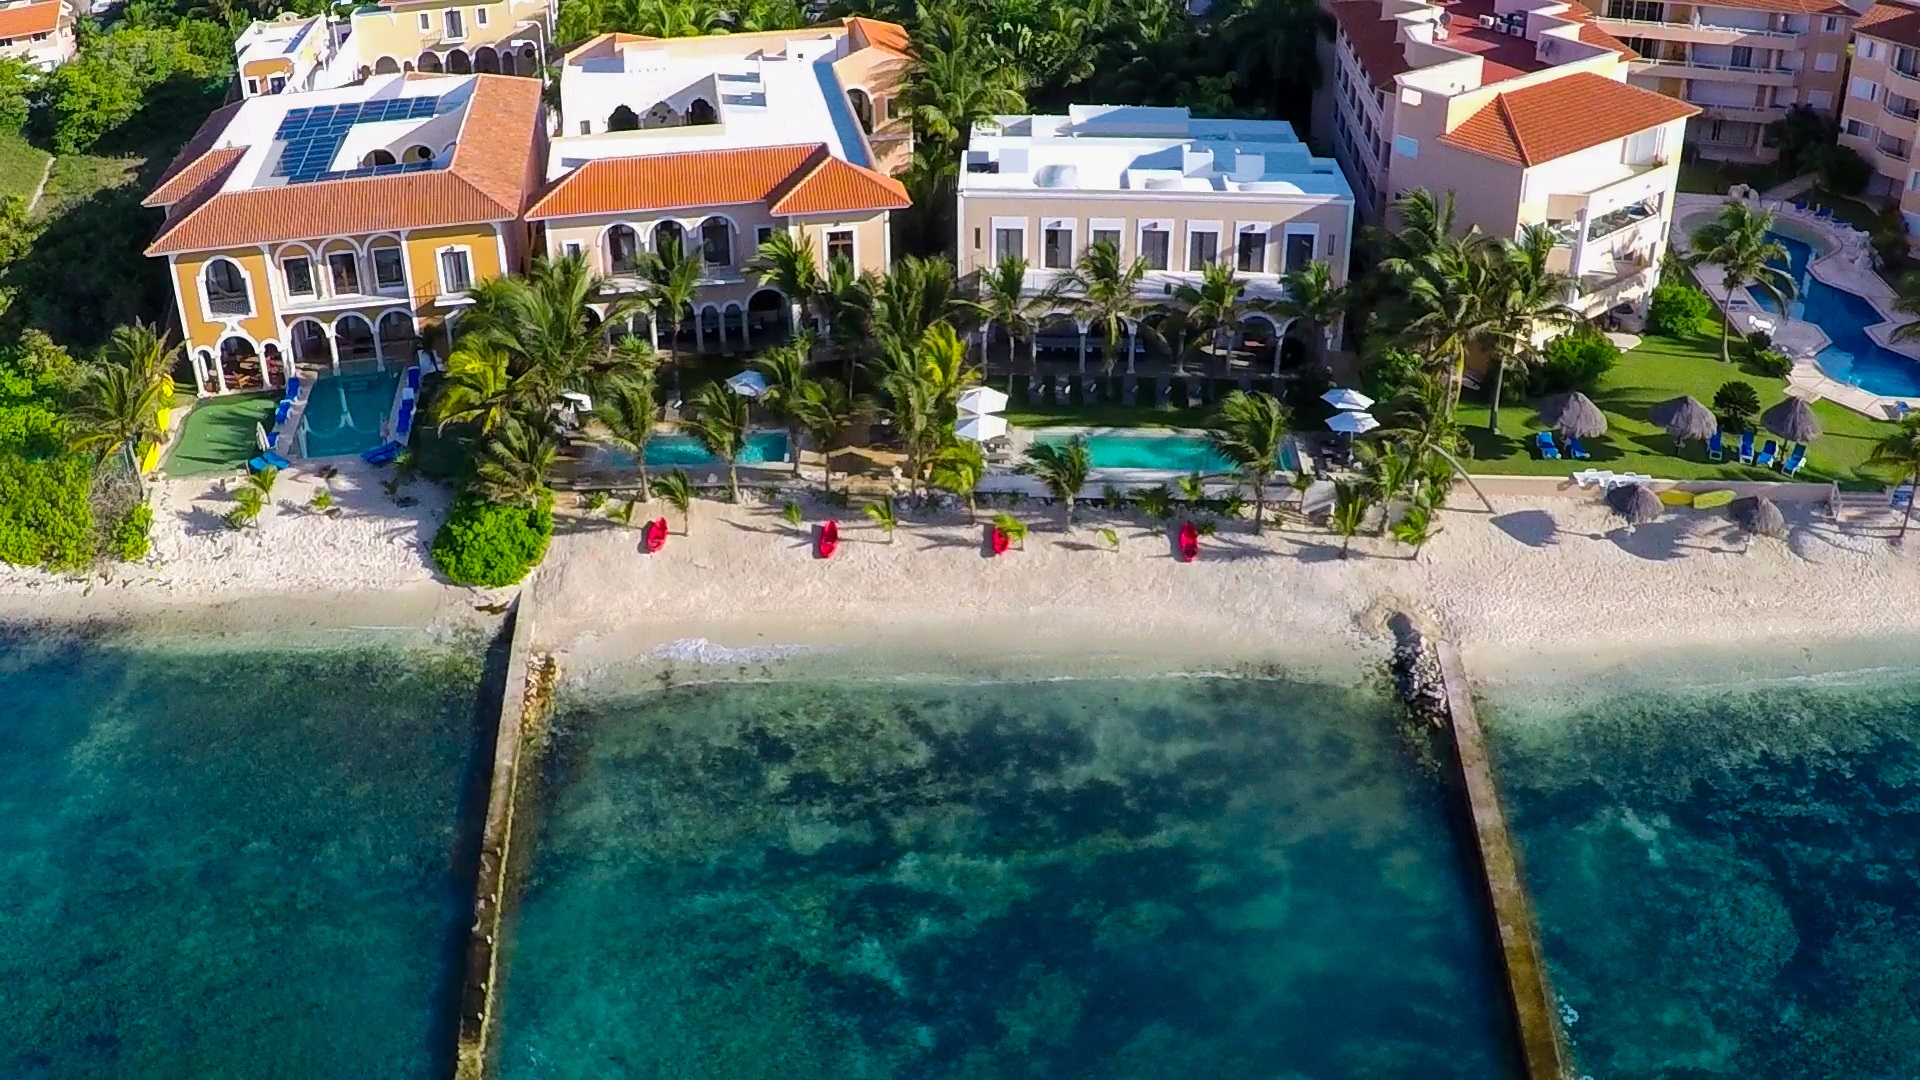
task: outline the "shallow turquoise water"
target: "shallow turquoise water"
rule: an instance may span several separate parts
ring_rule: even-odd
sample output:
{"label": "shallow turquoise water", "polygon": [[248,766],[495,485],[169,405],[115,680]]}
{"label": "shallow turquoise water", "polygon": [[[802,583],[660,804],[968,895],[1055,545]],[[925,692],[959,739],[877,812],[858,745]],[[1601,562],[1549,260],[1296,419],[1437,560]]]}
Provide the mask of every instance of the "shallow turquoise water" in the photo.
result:
{"label": "shallow turquoise water", "polygon": [[1555,989],[1577,1017],[1569,1028],[1583,1072],[1598,1078],[1909,1078],[1920,1074],[1920,682],[1840,684],[1829,680],[1762,687],[1750,681],[1708,691],[1644,690],[1548,702],[1495,694],[1487,718],[1495,759],[1538,906]]}
{"label": "shallow turquoise water", "polygon": [[391,640],[321,651],[141,648],[104,641],[54,643],[38,633],[0,638],[0,891],[0,1078],[425,1077],[445,1074],[471,879],[460,820],[473,755],[477,657],[399,648]]}
{"label": "shallow turquoise water", "polygon": [[359,376],[322,376],[314,385],[304,417],[307,432],[306,453],[310,458],[358,454],[382,444],[384,427],[388,419],[399,380],[399,373],[382,373]]}
{"label": "shallow turquoise water", "polygon": [[1349,689],[1280,681],[1178,679],[987,684],[811,681],[575,695],[556,723],[532,862],[511,940],[502,1046],[503,1077],[778,1078],[1199,1078],[1498,1077],[1512,1074],[1502,992],[1443,792],[1404,752],[1385,701]]}

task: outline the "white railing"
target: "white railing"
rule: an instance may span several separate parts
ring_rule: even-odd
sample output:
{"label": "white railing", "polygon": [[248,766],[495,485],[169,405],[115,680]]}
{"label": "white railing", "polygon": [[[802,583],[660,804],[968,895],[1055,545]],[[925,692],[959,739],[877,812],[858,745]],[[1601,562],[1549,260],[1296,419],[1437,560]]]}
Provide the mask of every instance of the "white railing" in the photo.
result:
{"label": "white railing", "polygon": [[1755,65],[1736,65],[1729,62],[1717,62],[1690,58],[1677,60],[1645,60],[1646,65],[1654,67],[1680,67],[1794,77],[1798,70],[1779,66]]}
{"label": "white railing", "polygon": [[1788,40],[1796,40],[1804,36],[1805,31],[1784,31],[1712,24],[1698,21],[1680,22],[1675,21],[1630,19],[1607,16],[1599,19],[1601,23],[1652,29],[1689,30]]}

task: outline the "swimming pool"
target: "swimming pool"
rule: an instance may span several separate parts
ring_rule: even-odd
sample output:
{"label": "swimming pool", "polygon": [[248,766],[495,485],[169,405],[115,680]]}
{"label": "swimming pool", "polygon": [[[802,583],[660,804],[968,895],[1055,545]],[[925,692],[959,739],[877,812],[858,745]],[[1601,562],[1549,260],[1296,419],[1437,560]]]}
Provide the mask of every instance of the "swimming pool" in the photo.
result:
{"label": "swimming pool", "polygon": [[315,382],[304,416],[305,456],[315,458],[360,454],[381,444],[399,379],[398,373],[377,373],[364,375],[322,377]]}
{"label": "swimming pool", "polygon": [[[647,443],[645,457],[648,467],[707,467],[723,465],[722,461],[707,451],[695,436],[681,434],[660,434],[652,437]],[[748,435],[743,450],[736,463],[740,465],[755,465],[784,462],[788,459],[788,437],[784,431],[755,431]],[[633,468],[636,464],[631,454],[623,450],[607,449],[600,456],[600,465],[616,468]]]}
{"label": "swimming pool", "polygon": [[[1101,434],[1088,436],[1087,441],[1093,467],[1097,469],[1129,469],[1170,471],[1184,473],[1220,473],[1232,471],[1233,465],[1212,448],[1204,436],[1185,435]],[[1296,466],[1290,443],[1281,453],[1281,468],[1291,470]],[[1062,437],[1052,436],[1037,441],[1060,442]]]}
{"label": "swimming pool", "polygon": [[[1808,273],[1813,248],[1805,241],[1774,231],[1768,235],[1786,248],[1789,258],[1786,265],[1774,264],[1788,271],[1798,288],[1786,315],[1818,325],[1831,343],[1817,355],[1817,362],[1829,377],[1880,396],[1920,396],[1920,362],[1883,348],[1868,335],[1865,327],[1885,321],[1877,309],[1865,298],[1819,281]],[[1749,285],[1748,292],[1762,308],[1780,314],[1780,303],[1764,290]]]}

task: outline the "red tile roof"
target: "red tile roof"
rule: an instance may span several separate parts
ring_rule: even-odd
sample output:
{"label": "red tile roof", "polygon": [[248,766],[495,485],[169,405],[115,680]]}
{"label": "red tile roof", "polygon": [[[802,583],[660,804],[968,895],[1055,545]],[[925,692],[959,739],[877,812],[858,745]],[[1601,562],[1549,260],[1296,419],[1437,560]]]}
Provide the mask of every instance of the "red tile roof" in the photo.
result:
{"label": "red tile roof", "polygon": [[1678,119],[1697,115],[1701,109],[1673,98],[1588,72],[1576,72],[1551,81],[1500,94],[1440,139],[1446,144],[1521,166],[1534,166]]}
{"label": "red tile roof", "polygon": [[341,235],[509,220],[519,217],[533,193],[532,167],[541,116],[540,81],[510,76],[477,75],[451,163],[444,169],[403,175],[332,180],[231,191],[219,190],[240,156],[209,164],[215,150],[177,171],[174,180],[200,169],[206,174],[188,196],[177,201],[147,254],[154,255]]}
{"label": "red tile roof", "polygon": [[1920,9],[1885,3],[1876,3],[1855,25],[1855,30],[1862,34],[1908,46],[1920,47]]}
{"label": "red tile roof", "polygon": [[1836,0],[1713,0],[1714,6],[1718,6],[1775,13],[1794,14],[1826,14],[1852,17],[1856,12]]}
{"label": "red tile roof", "polygon": [[64,0],[45,0],[45,2],[0,8],[0,39],[29,37],[37,33],[51,33],[60,25]]}
{"label": "red tile roof", "polygon": [[[1434,44],[1459,52],[1480,56],[1483,61],[1483,83],[1492,83],[1552,67],[1551,63],[1538,58],[1536,41],[1480,27],[1478,16],[1497,13],[1492,0],[1453,0],[1435,5],[1444,12],[1448,39]],[[1392,87],[1395,77],[1414,69],[1405,57],[1403,44],[1397,40],[1397,21],[1383,17],[1379,0],[1338,0],[1330,6],[1337,25],[1351,43],[1360,64],[1374,88]],[[1568,10],[1556,17],[1580,24],[1578,39],[1589,44],[1609,48],[1629,59],[1636,55],[1627,45],[1593,24],[1593,12],[1579,3],[1570,3]]]}
{"label": "red tile roof", "polygon": [[537,220],[596,214],[670,210],[762,202],[772,203],[774,214],[792,214],[901,208],[907,205],[906,191],[897,181],[830,156],[822,143],[726,150],[709,150],[602,159],[588,162],[552,184],[528,212],[528,219]]}
{"label": "red tile roof", "polygon": [[864,17],[848,17],[840,21],[855,38],[857,44],[904,56],[912,56],[912,45],[907,31],[902,25]]}
{"label": "red tile roof", "polygon": [[244,103],[244,99],[216,108],[203,122],[162,174],[156,187],[142,202],[147,206],[165,206],[186,197],[214,170],[238,158],[244,151],[244,146],[215,151],[216,147],[228,124]]}

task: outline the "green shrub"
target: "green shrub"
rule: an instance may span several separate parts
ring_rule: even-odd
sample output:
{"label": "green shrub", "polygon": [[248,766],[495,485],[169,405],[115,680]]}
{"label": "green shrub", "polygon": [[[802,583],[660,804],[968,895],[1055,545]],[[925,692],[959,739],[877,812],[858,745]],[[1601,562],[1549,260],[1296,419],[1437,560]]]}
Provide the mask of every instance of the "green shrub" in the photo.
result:
{"label": "green shrub", "polygon": [[1833,194],[1845,197],[1855,196],[1863,192],[1873,176],[1873,168],[1860,153],[1850,147],[1837,144],[1820,148],[1810,161],[1819,178],[1822,187]]}
{"label": "green shrub", "polygon": [[1701,322],[1709,317],[1713,310],[1711,301],[1702,291],[1692,286],[1676,284],[1662,284],[1653,290],[1649,306],[1646,327],[1650,333],[1671,337],[1686,337],[1698,334]]}
{"label": "green shrub", "polygon": [[1736,435],[1745,431],[1750,427],[1752,417],[1760,411],[1760,398],[1754,386],[1743,380],[1732,380],[1721,385],[1715,393],[1711,404],[1723,431]]}
{"label": "green shrub", "polygon": [[544,557],[552,532],[552,495],[547,491],[535,507],[498,504],[472,494],[462,495],[433,541],[432,555],[437,567],[451,580],[459,584],[492,587],[514,584],[523,579]]}
{"label": "green shrub", "polygon": [[1621,356],[1619,348],[1592,326],[1584,324],[1549,341],[1543,351],[1543,359],[1530,380],[1533,395],[1591,390],[1605,374],[1616,366]]}
{"label": "green shrub", "polygon": [[150,535],[152,523],[152,512],[149,505],[142,503],[133,507],[115,526],[109,539],[110,552],[114,558],[122,562],[136,562],[145,558],[150,549]]}
{"label": "green shrub", "polygon": [[94,530],[89,498],[93,476],[91,462],[81,455],[66,455],[38,462],[7,455],[0,455],[0,561],[17,565],[32,565],[55,569],[71,569],[86,566],[94,555]]}
{"label": "green shrub", "polygon": [[1423,371],[1423,358],[1414,351],[1389,346],[1371,351],[1363,359],[1360,371],[1361,390],[1379,402],[1387,402],[1417,384]]}
{"label": "green shrub", "polygon": [[1775,350],[1767,349],[1755,353],[1746,360],[1746,365],[1753,373],[1770,378],[1784,378],[1790,375],[1794,363],[1790,356]]}

